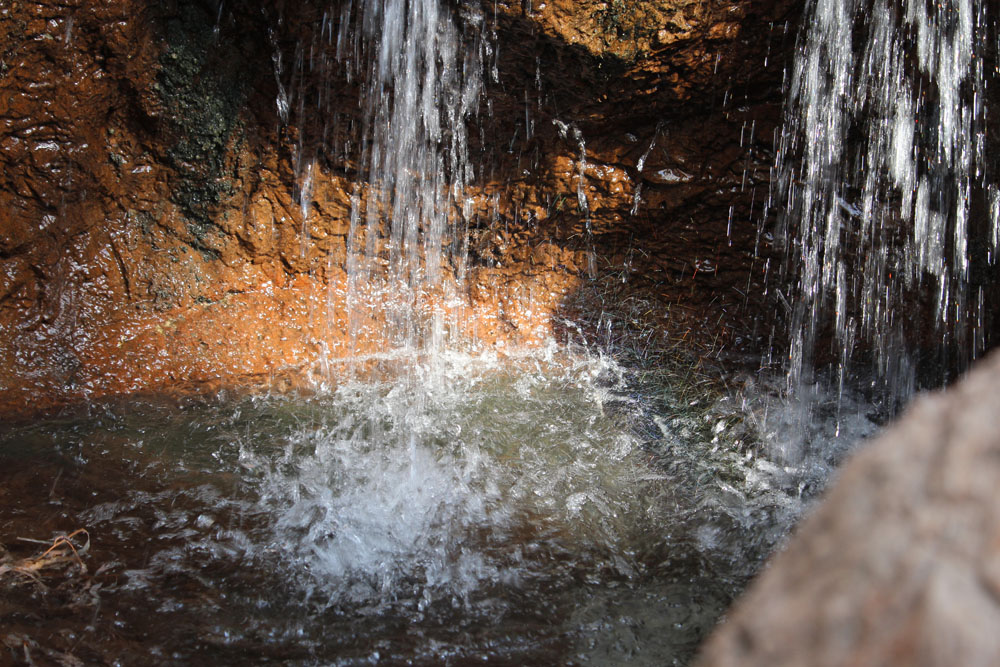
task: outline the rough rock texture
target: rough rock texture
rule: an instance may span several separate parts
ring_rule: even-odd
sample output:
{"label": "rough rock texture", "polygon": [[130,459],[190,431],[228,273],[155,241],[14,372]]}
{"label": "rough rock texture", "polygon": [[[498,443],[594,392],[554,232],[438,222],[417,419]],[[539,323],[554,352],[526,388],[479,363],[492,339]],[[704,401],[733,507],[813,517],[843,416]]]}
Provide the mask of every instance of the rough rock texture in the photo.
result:
{"label": "rough rock texture", "polygon": [[[740,320],[748,294],[755,298],[763,277],[763,262],[754,264],[753,251],[758,244],[756,218],[766,197],[775,128],[780,118],[782,65],[795,36],[788,26],[793,2],[538,2],[502,5],[497,29],[501,51],[500,80],[534,81],[522,95],[496,95],[496,116],[514,124],[501,136],[531,137],[500,157],[508,219],[522,223],[523,233],[545,236],[558,245],[588,246],[596,254],[598,279],[628,283],[628,294],[691,308],[739,331],[734,336],[752,336],[753,325]],[[587,199],[588,215],[580,215],[580,193]],[[582,189],[578,187],[581,162],[585,176]]]}
{"label": "rough rock texture", "polygon": [[[296,362],[303,352],[303,336],[293,337],[266,354],[249,342],[258,337],[290,338],[275,332],[232,326],[288,314],[289,331],[301,326],[295,314],[307,301],[275,296],[272,285],[283,289],[290,276],[276,266],[275,251],[265,246],[251,258],[241,248],[254,230],[254,217],[233,221],[217,204],[227,194],[250,190],[262,173],[257,164],[241,162],[252,150],[237,151],[237,112],[251,95],[234,82],[242,63],[255,63],[250,38],[229,45],[242,48],[243,59],[211,49],[213,19],[199,4],[125,2],[13,2],[0,8],[5,47],[0,72],[0,120],[4,144],[0,184],[0,404],[15,408],[94,395],[263,372]],[[282,237],[268,229],[269,245],[278,246]],[[298,284],[291,292],[309,291]]]}
{"label": "rough rock texture", "polygon": [[707,644],[698,664],[704,667],[726,666],[833,665],[983,666],[1000,664],[1000,513],[1000,433],[996,427],[1000,406],[1000,355],[994,354],[948,391],[922,398],[892,427],[846,464],[821,506],[801,526],[785,550],[776,555]]}
{"label": "rough rock texture", "polygon": [[[322,360],[344,354],[347,214],[354,167],[331,153],[320,158],[307,225],[297,195],[303,150],[326,120],[313,112],[283,122],[277,111],[278,83],[297,86],[308,109],[322,88],[347,119],[358,113],[357,87],[335,74],[295,68],[326,16],[339,17],[339,2],[249,2],[112,0],[21,0],[0,4],[0,409],[16,411],[113,393],[298,380],[321,373]],[[791,44],[790,0],[663,0],[647,2],[488,2],[486,13],[498,77],[491,80],[475,147],[483,163],[472,193],[479,221],[472,225],[468,311],[461,322],[467,336],[484,344],[529,344],[550,330],[552,314],[601,312],[634,297],[680,336],[694,330],[716,351],[765,336],[747,306],[767,268],[753,259],[757,229],[754,216],[765,196],[773,128],[779,116],[782,59]]]}

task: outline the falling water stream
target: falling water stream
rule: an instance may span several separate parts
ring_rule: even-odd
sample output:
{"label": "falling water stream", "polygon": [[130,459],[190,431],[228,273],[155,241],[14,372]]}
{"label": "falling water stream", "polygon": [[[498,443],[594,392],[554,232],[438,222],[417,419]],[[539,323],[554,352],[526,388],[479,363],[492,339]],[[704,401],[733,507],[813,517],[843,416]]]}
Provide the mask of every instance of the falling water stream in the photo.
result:
{"label": "falling water stream", "polygon": [[778,207],[786,243],[791,300],[790,389],[801,394],[815,381],[867,385],[888,414],[906,401],[918,387],[938,386],[966,368],[987,346],[990,287],[1000,241],[1000,197],[993,162],[987,154],[987,82],[995,78],[995,64],[987,65],[987,53],[996,51],[995,6],[982,0],[811,0],[807,5],[794,66],[790,73],[786,121],[780,137],[772,204]]}
{"label": "falling water stream", "polygon": [[[683,664],[858,439],[873,432],[872,408],[841,382],[802,422],[774,379],[724,376],[692,392],[668,378],[655,382],[614,360],[613,351],[566,343],[518,353],[468,352],[459,338],[469,208],[465,190],[475,177],[466,134],[477,118],[489,41],[471,4],[459,21],[440,0],[366,0],[342,3],[317,33],[336,48],[293,65],[335,70],[361,87],[360,126],[344,146],[298,146],[299,204],[308,212],[318,153],[340,155],[356,167],[347,258],[350,341],[382,339],[378,365],[333,364],[326,386],[309,395],[99,401],[46,422],[0,425],[6,524],[29,533],[39,505],[65,527],[86,526],[101,586],[84,591],[94,620],[82,630],[122,663],[233,664],[248,657],[290,664],[458,664],[486,660],[502,664]],[[809,374],[826,314],[832,311],[842,379],[856,340],[869,343],[876,368],[903,394],[912,390],[914,369],[900,304],[917,287],[937,294],[935,325],[969,356],[982,349],[981,297],[968,278],[973,264],[970,189],[985,187],[996,231],[998,191],[984,174],[985,93],[981,69],[986,3],[872,0],[814,0],[791,81],[790,108],[778,169],[793,259],[793,377]],[[294,72],[275,57],[279,114],[286,120],[305,112]],[[999,234],[994,230],[986,254],[992,263]],[[322,142],[343,134],[324,130]]]}

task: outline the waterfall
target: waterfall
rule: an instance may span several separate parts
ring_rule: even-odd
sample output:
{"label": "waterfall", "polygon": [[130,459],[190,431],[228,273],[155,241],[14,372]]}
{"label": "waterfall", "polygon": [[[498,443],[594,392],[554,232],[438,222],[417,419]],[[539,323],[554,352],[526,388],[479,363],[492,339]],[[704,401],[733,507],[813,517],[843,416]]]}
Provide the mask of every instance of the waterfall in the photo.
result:
{"label": "waterfall", "polygon": [[[464,315],[467,229],[474,210],[467,189],[475,174],[469,155],[469,125],[475,125],[483,85],[484,21],[475,2],[456,8],[439,0],[349,0],[330,4],[305,38],[299,41],[289,63],[272,33],[279,119],[290,131],[298,203],[302,219],[303,259],[309,239],[309,214],[317,179],[325,178],[317,164],[324,161],[332,170],[343,171],[351,185],[345,256],[329,257],[328,272],[343,264],[347,278],[343,294],[331,295],[329,303],[346,303],[346,333],[328,312],[339,357],[406,350],[417,352],[438,349],[454,337]],[[345,97],[358,99],[356,108],[344,103]]]}
{"label": "waterfall", "polygon": [[807,392],[820,367],[830,362],[832,381],[841,388],[859,369],[874,397],[889,411],[908,397],[922,380],[939,385],[985,350],[988,295],[984,277],[996,263],[1000,225],[997,213],[998,190],[987,154],[987,63],[994,10],[981,0],[809,0],[794,65],[787,79],[786,120],[779,138],[771,205],[778,208],[779,236],[786,239],[786,277],[791,284],[789,391]]}
{"label": "waterfall", "polygon": [[[347,266],[351,340],[356,342],[367,320],[382,320],[379,338],[392,348],[437,348],[448,334],[447,325],[461,307],[465,267],[467,222],[471,214],[465,191],[473,176],[466,125],[477,113],[482,82],[481,37],[475,29],[464,35],[449,7],[436,0],[366,0],[355,6],[345,4],[337,38],[337,57],[351,77],[361,80],[361,135],[356,158],[359,170],[352,199]],[[468,15],[466,27],[474,27],[478,16]]]}
{"label": "waterfall", "polygon": [[[272,43],[279,145],[235,154],[240,178],[259,163],[261,183],[246,182],[247,216],[216,220],[227,237],[242,223],[276,242],[248,242],[247,256],[282,263],[258,289],[237,263],[183,260],[184,236],[155,217],[178,202],[126,217],[133,261],[155,251],[183,272],[177,288],[214,276],[249,290],[193,306],[186,294],[145,305],[128,281],[160,278],[160,263],[130,278],[117,244],[87,265],[83,247],[101,249],[104,238],[86,227],[52,276],[34,276],[17,251],[0,268],[4,299],[28,302],[36,297],[17,282],[86,287],[87,299],[116,283],[90,269],[119,266],[131,314],[123,322],[94,310],[71,328],[96,342],[50,359],[65,367],[35,384],[90,387],[86,363],[135,380],[125,363],[140,347],[157,353],[146,386],[198,390],[198,397],[112,396],[45,419],[0,422],[0,521],[10,535],[34,535],[18,548],[0,546],[5,621],[16,619],[3,644],[18,654],[142,661],[309,664],[683,664],[859,438],[871,432],[867,406],[845,395],[843,420],[815,419],[809,438],[817,446],[786,457],[783,442],[798,425],[767,383],[722,370],[702,345],[684,349],[702,314],[726,312],[726,303],[684,302],[681,290],[699,291],[687,263],[656,257],[622,268],[619,287],[607,284],[628,230],[627,261],[672,249],[674,198],[712,217],[726,191],[705,192],[713,160],[685,175],[691,142],[668,137],[669,121],[702,111],[668,81],[706,57],[709,39],[691,16],[692,48],[660,44],[661,74],[643,56],[634,70],[582,54],[580,43],[538,30],[533,47],[537,110],[525,115],[523,154],[514,128],[504,157],[495,132],[475,136],[484,86],[499,82],[496,45],[476,2],[433,0],[320,0],[316,3],[249,3]],[[793,108],[779,165],[790,209],[783,223],[804,233],[793,268],[800,271],[798,377],[803,377],[831,308],[846,356],[854,337],[869,336],[883,366],[910,341],[903,320],[881,320],[910,290],[938,294],[937,328],[956,338],[984,328],[950,316],[975,297],[977,190],[996,220],[999,197],[986,175],[982,11],[915,8],[868,20],[854,3],[812,4],[816,20],[793,81]],[[311,319],[298,340],[260,357],[298,367],[310,343],[345,361],[312,391],[205,393],[236,375],[211,375],[231,359],[245,375],[254,367],[235,354],[264,316],[287,317],[262,331],[260,346],[301,325],[304,315],[330,318],[329,339]],[[523,349],[499,345],[465,355],[466,305],[515,330],[575,290],[585,321],[558,323],[578,340]],[[631,171],[627,164],[642,147],[635,135],[599,136],[601,109],[641,123],[674,102]],[[580,91],[616,71],[631,79],[619,100],[602,97],[579,108],[558,80],[580,66]],[[93,16],[80,10],[81,34],[120,84],[124,37],[98,41]],[[144,145],[151,128],[129,128],[138,106],[108,118],[109,146]],[[473,229],[480,252],[467,269],[494,294],[466,296],[467,244],[476,209],[497,227]],[[506,40],[521,39],[534,20],[530,4],[507,3]],[[39,592],[54,570],[63,572],[58,599],[39,617]],[[164,10],[170,34],[178,12],[202,16],[195,2]],[[496,108],[520,112],[510,81]],[[849,93],[861,71],[866,79],[863,100]],[[881,54],[887,48],[904,63],[899,75]],[[542,55],[553,98],[543,104]],[[149,99],[137,88],[107,101]],[[644,168],[650,202],[639,216]],[[30,347],[21,367],[48,354]],[[861,57],[852,45],[861,35],[871,41]],[[590,5],[578,3],[575,16],[594,19]],[[86,527],[52,542],[52,530]],[[517,81],[517,56],[501,63]],[[152,192],[178,182],[166,172]],[[192,88],[218,84],[189,74]],[[627,274],[650,272],[626,290]],[[644,250],[639,229],[658,237]],[[226,66],[249,46],[223,54]],[[552,3],[565,20],[571,3]],[[676,296],[680,323],[668,322]],[[532,340],[526,325],[511,340]],[[985,247],[991,264],[998,234]],[[563,147],[540,123],[556,127]],[[887,274],[893,294],[878,291]],[[488,160],[472,161],[479,143]],[[185,357],[184,345],[207,350]],[[272,300],[278,282],[290,289]]]}

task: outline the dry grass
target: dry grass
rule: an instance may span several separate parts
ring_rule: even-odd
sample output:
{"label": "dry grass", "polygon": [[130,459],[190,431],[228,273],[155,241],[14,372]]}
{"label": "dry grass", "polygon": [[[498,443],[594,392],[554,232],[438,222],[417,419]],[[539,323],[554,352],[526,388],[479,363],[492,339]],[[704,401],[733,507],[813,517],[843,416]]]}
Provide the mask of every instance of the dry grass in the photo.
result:
{"label": "dry grass", "polygon": [[[63,591],[62,604],[72,607],[77,598],[90,596],[89,602],[97,603],[93,593],[102,586],[88,577],[88,568],[83,559],[90,549],[90,533],[82,528],[47,540],[18,537],[18,542],[40,545],[44,548],[34,555],[17,559],[0,545],[0,589],[12,594],[14,588],[22,586],[34,587],[35,592],[49,593],[53,578],[56,582],[56,588]],[[60,667],[82,667],[88,663],[73,655],[75,646],[66,651],[43,643],[24,633],[22,627],[8,627],[6,632],[0,632],[0,644],[11,652],[7,655],[18,663],[27,665],[54,664]],[[45,604],[37,609],[33,607],[39,600],[33,595],[19,603],[9,600],[15,610],[22,606],[22,613],[40,613]],[[64,600],[67,590],[71,595],[69,603]]]}
{"label": "dry grass", "polygon": [[27,580],[45,588],[42,577],[49,573],[75,574],[84,575],[88,571],[82,557],[90,549],[90,536],[87,530],[81,528],[70,533],[57,536],[50,542],[20,537],[18,541],[49,545],[41,554],[15,560],[5,551],[0,558],[0,583],[4,583],[8,580],[16,584]]}

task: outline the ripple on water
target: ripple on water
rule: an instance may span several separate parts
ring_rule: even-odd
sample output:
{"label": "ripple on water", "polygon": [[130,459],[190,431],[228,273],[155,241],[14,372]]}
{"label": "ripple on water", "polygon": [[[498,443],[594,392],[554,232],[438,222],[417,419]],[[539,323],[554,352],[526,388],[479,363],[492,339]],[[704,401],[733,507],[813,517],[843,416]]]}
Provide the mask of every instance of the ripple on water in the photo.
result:
{"label": "ripple on water", "polygon": [[174,404],[136,401],[90,407],[89,414],[0,431],[3,483],[36,477],[41,500],[0,506],[0,519],[27,532],[48,503],[59,502],[62,529],[85,525],[92,535],[91,570],[101,587],[95,645],[146,651],[153,647],[175,660],[256,653],[274,660],[346,664],[459,661],[486,658],[522,664],[603,663],[667,664],[685,660],[803,507],[803,484],[819,485],[832,465],[831,434],[818,432],[791,457],[765,440],[782,431],[784,411],[771,401],[719,395],[693,410],[633,391],[623,370],[600,358],[552,352],[519,360],[452,356],[418,362],[377,380],[341,382],[335,390],[304,398],[276,397]]}

